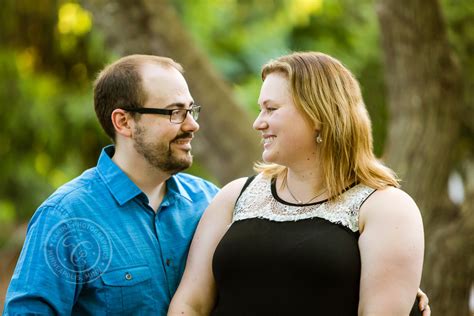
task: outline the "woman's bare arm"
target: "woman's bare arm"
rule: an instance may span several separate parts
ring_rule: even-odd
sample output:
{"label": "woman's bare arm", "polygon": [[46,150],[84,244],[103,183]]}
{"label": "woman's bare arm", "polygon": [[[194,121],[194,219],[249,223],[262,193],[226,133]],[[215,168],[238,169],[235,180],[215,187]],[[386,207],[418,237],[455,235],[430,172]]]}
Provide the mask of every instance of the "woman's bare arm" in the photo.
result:
{"label": "woman's bare arm", "polygon": [[359,221],[360,231],[359,245],[362,265],[361,271],[359,315],[368,316],[368,315],[407,316],[413,304],[421,278],[424,248],[424,237],[422,221],[419,209],[411,198],[401,190],[391,187],[377,191],[361,206]]}
{"label": "woman's bare arm", "polygon": [[184,273],[177,291],[172,300],[168,311],[168,315],[184,315],[188,316],[195,315],[209,315],[215,303],[216,295],[216,289],[212,269],[212,260],[215,249],[231,223],[234,206],[237,198],[245,182],[246,178],[242,178],[231,182],[224,187],[216,196],[204,213],[198,226],[191,245]]}

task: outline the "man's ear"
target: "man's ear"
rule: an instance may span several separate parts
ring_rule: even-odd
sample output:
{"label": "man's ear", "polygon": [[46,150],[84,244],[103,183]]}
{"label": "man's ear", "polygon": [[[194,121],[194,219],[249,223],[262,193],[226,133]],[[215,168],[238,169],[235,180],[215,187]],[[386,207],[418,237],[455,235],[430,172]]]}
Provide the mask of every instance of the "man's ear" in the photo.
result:
{"label": "man's ear", "polygon": [[111,120],[113,125],[115,129],[116,134],[121,135],[124,137],[131,137],[132,135],[133,119],[130,115],[129,113],[122,109],[115,109],[111,114]]}

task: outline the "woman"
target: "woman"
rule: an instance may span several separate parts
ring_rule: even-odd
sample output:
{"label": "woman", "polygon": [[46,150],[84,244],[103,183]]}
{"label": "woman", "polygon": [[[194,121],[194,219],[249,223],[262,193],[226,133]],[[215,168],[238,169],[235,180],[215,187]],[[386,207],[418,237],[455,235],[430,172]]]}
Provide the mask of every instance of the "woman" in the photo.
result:
{"label": "woman", "polygon": [[409,315],[421,278],[424,247],[422,220],[417,206],[407,194],[400,190],[393,172],[377,160],[373,153],[370,121],[356,79],[338,60],[321,53],[309,52],[286,55],[264,65],[262,72],[263,83],[258,103],[261,109],[253,127],[262,133],[264,163],[256,164],[257,177],[238,179],[225,186],[207,209],[198,227],[191,246],[184,276],[170,306],[169,315]]}

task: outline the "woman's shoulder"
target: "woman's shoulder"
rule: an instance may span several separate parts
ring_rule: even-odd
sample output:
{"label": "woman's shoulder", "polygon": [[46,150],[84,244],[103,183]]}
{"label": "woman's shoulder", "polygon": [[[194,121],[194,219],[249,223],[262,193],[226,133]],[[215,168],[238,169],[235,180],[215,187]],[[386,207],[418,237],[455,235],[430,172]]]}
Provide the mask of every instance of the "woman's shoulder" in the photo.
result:
{"label": "woman's shoulder", "polygon": [[420,216],[420,212],[415,202],[409,194],[398,188],[392,186],[388,186],[382,189],[377,189],[374,193],[370,195],[361,207],[359,217],[359,226],[362,232],[364,226],[370,221],[378,221],[388,223],[389,221],[410,220],[410,218],[418,217]]}
{"label": "woman's shoulder", "polygon": [[246,184],[249,178],[247,177],[243,177],[234,180],[225,185],[220,191],[217,195],[215,199],[219,204],[223,203],[231,205],[234,205],[242,190]]}
{"label": "woman's shoulder", "polygon": [[391,186],[387,186],[382,189],[377,189],[372,195],[370,200],[374,203],[378,203],[385,204],[388,206],[395,206],[401,203],[405,204],[409,204],[413,206],[417,206],[416,205],[412,197],[407,193],[401,189]]}

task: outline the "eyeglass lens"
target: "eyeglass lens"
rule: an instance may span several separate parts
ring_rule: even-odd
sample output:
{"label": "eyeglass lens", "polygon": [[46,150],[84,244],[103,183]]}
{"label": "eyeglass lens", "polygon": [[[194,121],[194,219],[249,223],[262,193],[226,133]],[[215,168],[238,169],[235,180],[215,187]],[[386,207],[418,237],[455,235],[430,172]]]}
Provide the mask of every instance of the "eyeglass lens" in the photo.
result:
{"label": "eyeglass lens", "polygon": [[171,115],[171,122],[176,123],[182,123],[186,118],[188,112],[190,112],[190,113],[193,118],[193,119],[197,121],[199,116],[199,112],[200,108],[198,107],[193,107],[190,109],[181,109],[173,111]]}

